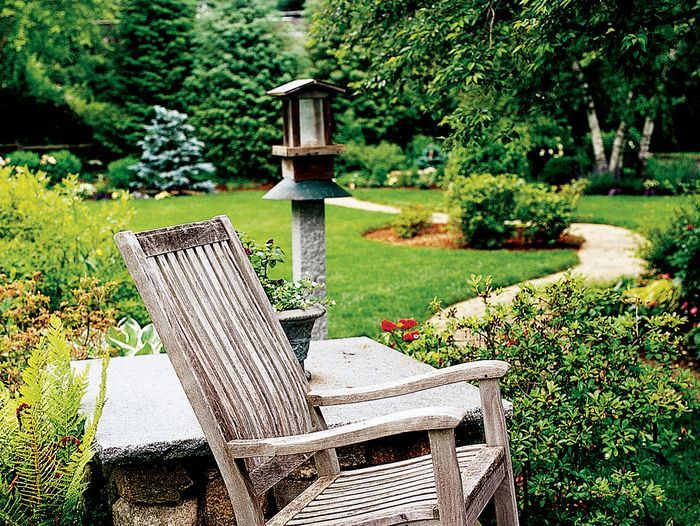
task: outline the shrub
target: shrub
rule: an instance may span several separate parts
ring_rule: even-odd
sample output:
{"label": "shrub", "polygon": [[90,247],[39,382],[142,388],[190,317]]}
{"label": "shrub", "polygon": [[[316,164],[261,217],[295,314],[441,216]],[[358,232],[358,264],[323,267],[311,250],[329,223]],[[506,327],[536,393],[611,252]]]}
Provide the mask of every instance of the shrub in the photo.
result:
{"label": "shrub", "polygon": [[136,319],[127,317],[120,320],[116,327],[113,327],[108,330],[106,336],[106,343],[116,350],[118,356],[135,356],[164,353],[165,351],[159,336],[153,324],[149,323],[142,327]]}
{"label": "shrub", "polygon": [[566,184],[577,178],[581,173],[581,168],[579,159],[575,157],[563,156],[561,157],[552,157],[547,161],[538,177],[539,180],[548,184],[558,186]]}
{"label": "shrub", "polygon": [[[669,314],[641,317],[627,311],[609,314],[610,304],[624,304],[620,291],[588,288],[582,278],[566,277],[540,288],[524,286],[510,305],[487,305],[485,316],[458,319],[448,313],[447,330],[414,326],[406,338],[406,331],[387,326],[390,341],[397,347],[438,367],[448,363],[481,359],[502,359],[513,366],[502,382],[504,396],[513,402],[513,414],[509,429],[522,523],[550,525],[633,525],[647,523],[649,510],[663,504],[664,492],[654,479],[657,467],[680,442],[692,440],[681,426],[683,416],[698,410],[698,381],[689,373],[671,364],[682,346],[679,317]],[[479,295],[487,299],[492,291],[489,282],[473,277],[472,284]],[[467,333],[460,346],[455,343],[455,332]]]}
{"label": "shrub", "polygon": [[25,150],[19,150],[8,154],[4,158],[5,162],[10,166],[25,167],[30,170],[35,171],[39,169],[41,157],[37,153]]}
{"label": "shrub", "polygon": [[142,149],[142,154],[139,162],[134,168],[137,183],[144,188],[169,191],[186,189],[208,191],[213,190],[214,185],[209,179],[214,173],[214,167],[209,163],[203,162],[202,155],[204,144],[193,136],[194,127],[187,123],[188,116],[177,111],[155,106],[155,116],[150,125],[146,126],[146,135],[139,143]]}
{"label": "shrub", "polygon": [[216,166],[220,179],[224,180],[230,177],[264,179],[273,179],[279,172],[279,162],[269,154],[270,146],[281,139],[280,104],[272,97],[267,96],[264,92],[293,79],[296,67],[294,58],[289,50],[291,46],[283,40],[271,19],[275,16],[272,4],[267,1],[230,0],[211,2],[207,12],[198,22],[193,69],[185,84],[185,96],[192,119],[206,145],[205,157]]}
{"label": "shrub", "polygon": [[107,361],[103,362],[100,388],[90,420],[80,413],[81,404],[86,393],[87,371],[78,374],[72,371],[70,360],[70,348],[59,322],[54,319],[47,334],[33,351],[23,375],[23,383],[19,396],[12,397],[7,390],[0,388],[0,418],[2,422],[0,437],[0,522],[7,525],[51,525],[66,526],[80,524],[85,511],[83,495],[87,488],[87,469],[95,451],[93,443],[97,426],[105,401]]}
{"label": "shrub", "polygon": [[696,303],[700,303],[700,198],[695,198],[689,206],[678,210],[675,219],[667,227],[653,230],[649,233],[648,242],[642,253],[651,271],[668,274],[680,281],[685,298]]}
{"label": "shrub", "polygon": [[550,243],[558,240],[561,235],[571,224],[581,192],[587,182],[583,180],[571,185],[564,185],[558,192],[551,186],[539,184],[523,184],[518,187],[517,204],[515,213],[516,217],[522,225],[522,235],[526,243]]}
{"label": "shrub", "polygon": [[607,173],[601,174],[591,174],[584,192],[589,195],[615,195],[619,194],[632,195],[637,195],[645,193],[644,180],[630,176],[616,177],[613,174]]}
{"label": "shrub", "polygon": [[512,222],[516,203],[517,186],[523,183],[516,176],[508,174],[496,176],[489,174],[476,174],[469,177],[459,177],[449,182],[447,190],[447,200],[450,214],[469,245],[476,248],[496,248],[512,236],[514,229]]}
{"label": "shrub", "polygon": [[40,160],[40,169],[46,173],[48,177],[50,186],[60,183],[64,179],[70,175],[78,175],[82,168],[82,164],[79,158],[67,150],[60,150],[42,156]]}
{"label": "shrub", "polygon": [[46,188],[47,179],[43,173],[33,173],[22,168],[5,167],[0,169],[0,272],[12,280],[30,278],[38,271],[41,275],[40,291],[49,297],[52,308],[57,308],[61,302],[71,298],[71,289],[76,287],[83,276],[98,275],[104,281],[118,281],[122,287],[132,290],[126,277],[124,266],[112,239],[113,234],[125,228],[131,213],[125,199],[118,199],[97,207],[81,201],[77,180],[73,178],[66,179],[63,184],[50,189]]}
{"label": "shrub", "polygon": [[655,158],[653,157],[648,160],[646,168],[646,176],[651,179],[659,183],[655,190],[659,193],[663,193],[675,195],[696,193],[700,192],[700,171],[696,159],[690,158],[667,159]]}
{"label": "shrub", "polygon": [[109,163],[107,168],[106,183],[110,189],[121,189],[126,190],[132,188],[136,176],[134,168],[139,162],[137,158],[133,157],[126,157]]}
{"label": "shrub", "polygon": [[412,207],[403,209],[397,218],[392,223],[392,227],[397,236],[404,238],[412,238],[418,235],[432,223],[432,213],[420,205],[417,205]]}
{"label": "shrub", "polygon": [[387,179],[390,171],[403,169],[406,164],[406,158],[398,145],[385,142],[375,145],[369,145],[349,143],[340,161],[341,167],[346,173],[359,172],[359,177],[356,182],[358,186],[365,186],[374,187],[387,185]]}

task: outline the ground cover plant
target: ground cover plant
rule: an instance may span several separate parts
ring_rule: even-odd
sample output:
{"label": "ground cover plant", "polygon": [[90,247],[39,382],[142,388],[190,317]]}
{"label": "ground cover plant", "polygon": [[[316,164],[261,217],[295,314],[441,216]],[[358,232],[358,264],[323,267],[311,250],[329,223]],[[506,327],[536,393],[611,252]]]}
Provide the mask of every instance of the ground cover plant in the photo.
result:
{"label": "ground cover plant", "polygon": [[[364,335],[377,336],[376,317],[386,315],[398,316],[409,310],[419,317],[427,317],[430,313],[427,305],[436,296],[447,304],[469,297],[470,293],[463,280],[465,274],[489,268],[497,284],[506,285],[567,268],[577,263],[575,252],[571,250],[513,252],[504,250],[488,251],[459,251],[439,249],[417,249],[387,245],[362,238],[364,232],[385,224],[391,216],[341,208],[328,205],[327,213],[328,296],[337,302],[330,312],[330,336],[335,337]],[[130,205],[134,213],[127,226],[135,231],[206,219],[221,214],[228,214],[235,227],[247,233],[251,238],[262,240],[273,238],[287,254],[291,253],[291,214],[288,202],[263,201],[261,191],[246,191],[208,195],[179,197],[162,201],[148,200],[131,201]],[[290,278],[291,274],[291,260],[274,268],[270,276]],[[109,204],[102,202],[95,202],[88,205],[98,209]]]}
{"label": "ground cover plant", "polygon": [[[510,305],[488,305],[493,289],[490,280],[472,276],[471,284],[487,304],[485,317],[459,319],[448,312],[445,330],[429,324],[421,326],[412,319],[384,320],[381,324],[390,345],[433,366],[441,367],[478,359],[503,359],[513,366],[503,381],[504,396],[513,401],[513,417],[510,423],[511,448],[523,524],[575,525],[642,524],[690,524],[698,517],[697,494],[684,504],[677,503],[679,492],[687,495],[693,476],[683,469],[672,482],[662,464],[678,463],[676,448],[697,448],[696,423],[700,382],[688,371],[674,367],[674,361],[683,347],[682,320],[675,314],[639,315],[635,305],[628,303],[621,290],[588,287],[581,279],[567,275],[558,282],[541,287],[524,287]],[[670,509],[663,506],[669,498],[675,504]]]}

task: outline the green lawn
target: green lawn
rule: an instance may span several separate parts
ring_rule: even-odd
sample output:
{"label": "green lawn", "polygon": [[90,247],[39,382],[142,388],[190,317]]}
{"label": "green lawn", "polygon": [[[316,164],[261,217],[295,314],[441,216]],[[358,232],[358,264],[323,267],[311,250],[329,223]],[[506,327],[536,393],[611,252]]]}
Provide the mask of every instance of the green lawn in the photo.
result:
{"label": "green lawn", "polygon": [[[672,220],[676,209],[691,201],[692,197],[684,196],[661,196],[655,197],[633,196],[583,196],[580,200],[575,221],[581,222],[604,223],[620,226],[643,232]],[[441,190],[383,189],[357,189],[352,191],[353,196],[365,200],[371,200],[379,203],[402,207],[419,204],[437,211],[441,211],[445,208],[444,195]]]}
{"label": "green lawn", "polygon": [[[380,319],[413,316],[423,320],[429,315],[428,304],[435,296],[447,304],[470,297],[465,280],[471,273],[493,275],[495,285],[503,286],[563,269],[577,263],[577,256],[570,250],[526,251],[467,251],[398,247],[364,239],[361,234],[368,229],[385,223],[390,219],[387,215],[328,206],[327,210],[328,246],[328,295],[338,302],[330,314],[330,333],[332,337],[364,335],[377,336]],[[203,196],[173,198],[161,201],[136,201],[132,203],[135,213],[130,226],[136,230],[152,228],[210,218],[219,214],[227,214],[235,226],[261,242],[273,237],[290,255],[290,206],[288,202],[263,201],[261,191],[247,191]],[[280,272],[289,276],[291,266],[287,263]]]}

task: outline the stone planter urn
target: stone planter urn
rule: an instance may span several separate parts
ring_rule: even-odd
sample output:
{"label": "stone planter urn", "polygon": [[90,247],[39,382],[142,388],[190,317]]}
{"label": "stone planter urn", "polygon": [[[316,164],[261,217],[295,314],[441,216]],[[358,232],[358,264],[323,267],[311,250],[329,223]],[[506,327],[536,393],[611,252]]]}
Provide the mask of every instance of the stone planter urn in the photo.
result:
{"label": "stone planter urn", "polygon": [[[306,309],[296,309],[280,311],[276,314],[289,341],[296,357],[303,369],[304,362],[308,354],[311,338],[312,330],[316,320],[326,314],[326,308],[318,303]],[[310,375],[306,372],[307,377]]]}

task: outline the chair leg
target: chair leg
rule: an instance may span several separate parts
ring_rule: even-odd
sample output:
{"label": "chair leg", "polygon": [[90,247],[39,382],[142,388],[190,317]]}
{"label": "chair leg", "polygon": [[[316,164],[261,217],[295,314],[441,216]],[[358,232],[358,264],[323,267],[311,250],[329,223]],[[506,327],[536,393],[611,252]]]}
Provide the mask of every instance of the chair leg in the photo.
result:
{"label": "chair leg", "polygon": [[466,510],[465,506],[463,488],[456,450],[454,429],[438,430],[429,432],[429,437],[437,494],[438,506],[441,526],[466,526]]}
{"label": "chair leg", "polygon": [[519,526],[518,512],[516,503],[514,482],[512,468],[509,466],[506,470],[506,475],[500,485],[496,490],[494,494],[494,503],[496,512],[497,526]]}

